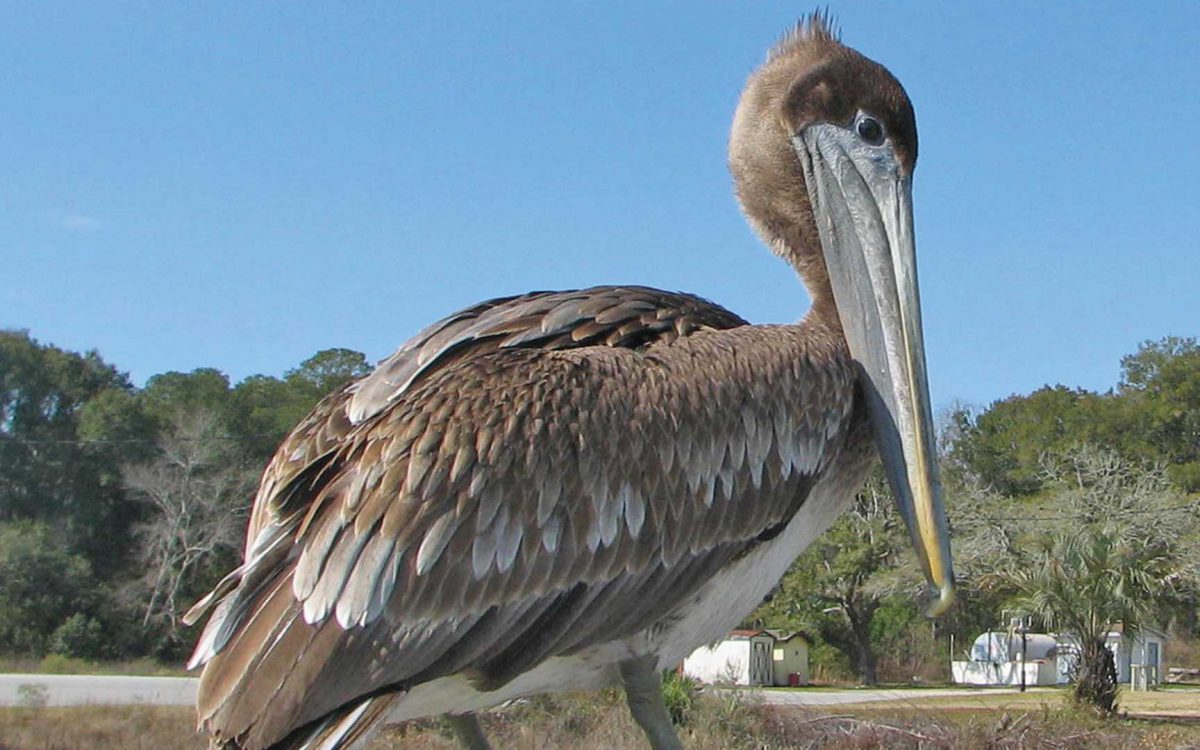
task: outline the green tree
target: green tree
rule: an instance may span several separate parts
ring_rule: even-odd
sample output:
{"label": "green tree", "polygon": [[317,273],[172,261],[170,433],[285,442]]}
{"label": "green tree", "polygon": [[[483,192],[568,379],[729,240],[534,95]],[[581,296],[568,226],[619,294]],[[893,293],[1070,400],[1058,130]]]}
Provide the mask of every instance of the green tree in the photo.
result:
{"label": "green tree", "polygon": [[136,526],[139,573],[131,587],[138,597],[143,627],[156,635],[159,653],[174,653],[186,642],[180,619],[183,611],[233,564],[243,544],[244,529],[255,486],[264,464],[287,432],[331,389],[366,370],[364,356],[346,349],[332,349],[317,353],[281,379],[259,375],[247,378],[232,389],[226,375],[209,367],[187,373],[171,372],[152,377],[139,395],[142,411],[154,421],[157,435],[150,456],[123,465],[124,482],[131,496],[141,504],[144,512]]}
{"label": "green tree", "polygon": [[1129,428],[1122,433],[1127,439],[1122,447],[1128,452],[1155,460],[1166,461],[1168,474],[1175,484],[1186,491],[1200,491],[1200,346],[1195,338],[1168,337],[1156,342],[1144,342],[1136,353],[1121,359],[1122,378],[1119,388],[1120,397],[1127,402]]}
{"label": "green tree", "polygon": [[249,459],[260,465],[264,465],[287,434],[312,408],[316,403],[307,387],[300,389],[289,383],[274,377],[262,375],[255,375],[240,381],[233,390],[232,397],[237,410],[236,428],[241,435],[245,436],[244,445]]}
{"label": "green tree", "polygon": [[1174,490],[1162,470],[1144,471],[1110,451],[1085,448],[1073,452],[1051,467],[1047,480],[1053,494],[1052,502],[1060,521],[1055,529],[1030,536],[1031,553],[1019,548],[1008,560],[1006,575],[1018,592],[1013,604],[1040,617],[1047,626],[1075,637],[1081,652],[1075,677],[1074,698],[1106,715],[1117,709],[1116,674],[1111,652],[1105,647],[1106,635],[1118,625],[1129,638],[1145,625],[1159,624],[1166,603],[1188,591],[1194,591],[1198,575],[1198,554],[1184,540],[1197,534],[1200,510]]}
{"label": "green tree", "polygon": [[[1042,541],[1030,559],[1031,567],[1016,572],[1014,580],[1021,594],[1015,603],[1028,611],[1041,617],[1049,626],[1071,634],[1079,643],[1080,655],[1075,671],[1073,694],[1077,702],[1092,706],[1106,716],[1117,709],[1118,682],[1113,656],[1106,646],[1107,635],[1115,623],[1139,623],[1152,614],[1151,603],[1161,593],[1167,582],[1168,567],[1160,550],[1142,540],[1124,540],[1117,530],[1090,525],[1073,531],[1062,531]],[[1126,625],[1130,633],[1136,632],[1135,625]]]}
{"label": "green tree", "polygon": [[949,465],[972,475],[975,480],[1007,496],[1031,494],[1042,488],[1043,456],[1060,454],[1081,443],[1110,444],[1113,435],[1119,433],[1115,423],[1118,412],[1112,397],[1060,385],[1043,387],[1026,396],[1013,396],[995,403],[977,416],[963,410],[951,416],[955,431],[954,443],[948,447]]}
{"label": "green tree", "polygon": [[221,427],[227,429],[234,413],[229,379],[225,374],[214,368],[199,368],[188,373],[174,371],[151,376],[138,396],[144,411],[159,423],[160,427],[169,425],[178,414],[205,411],[215,416]]}
{"label": "green tree", "polygon": [[[48,650],[79,656],[111,655],[136,642],[132,650],[173,657],[186,648],[178,614],[233,564],[242,546],[246,514],[260,470],[285,434],[329,391],[368,371],[364,355],[344,349],[322,350],[280,378],[256,375],[231,388],[228,377],[214,368],[156,374],[140,391],[95,352],[79,354],[40,344],[23,331],[0,331],[0,570],[0,649],[42,653]],[[116,603],[106,592],[116,590],[125,595]]]}
{"label": "green tree", "polygon": [[[134,390],[130,388],[108,388],[95,394],[85,402],[80,410],[76,433],[84,446],[109,446],[111,450],[107,457],[122,461],[132,461],[152,455],[156,426],[154,421],[143,409]],[[119,474],[106,465],[106,476]]]}
{"label": "green tree", "polygon": [[142,520],[135,526],[139,572],[129,589],[136,594],[143,629],[157,636],[156,650],[162,655],[174,655],[185,644],[181,614],[234,563],[241,548],[248,511],[260,467],[245,460],[237,443],[228,439],[220,416],[202,407],[176,410],[159,434],[156,454],[149,460],[124,466],[124,482],[132,497],[144,505]]}
{"label": "green tree", "polygon": [[296,368],[285,373],[285,380],[294,385],[301,385],[308,388],[313,399],[313,403],[352,379],[364,376],[370,372],[371,368],[362,353],[344,348],[333,348],[319,351]]}
{"label": "green tree", "polygon": [[885,598],[897,590],[897,578],[894,574],[899,559],[908,546],[906,532],[883,481],[876,476],[856,499],[853,506],[831,528],[804,551],[784,576],[770,601],[752,614],[752,619],[767,626],[811,632],[846,656],[861,682],[870,686],[878,682],[875,636],[879,636],[879,628],[872,629],[875,616]]}
{"label": "green tree", "polygon": [[29,520],[0,522],[0,651],[34,655],[46,654],[52,644],[52,637],[73,615],[88,618],[95,613],[101,594],[88,561],[68,548],[60,536],[44,523]]}
{"label": "green tree", "polygon": [[266,462],[289,431],[325,396],[350,380],[366,374],[370,369],[363,354],[345,349],[327,349],[317,353],[286,373],[283,379],[262,375],[251,376],[238,383],[231,393],[237,414],[237,429],[246,437],[245,446],[250,456],[260,463]]}
{"label": "green tree", "polygon": [[1033,494],[1043,489],[1043,456],[1063,455],[1083,443],[1114,449],[1127,459],[1150,465],[1163,462],[1172,481],[1185,491],[1200,491],[1200,346],[1194,338],[1168,337],[1158,341],[1143,343],[1137,352],[1122,359],[1122,380],[1114,391],[1102,394],[1060,386],[1047,386],[1027,395],[1013,395],[978,413],[966,408],[958,408],[944,420],[943,431],[947,441],[944,464],[948,478],[979,482],[1009,497]]}
{"label": "green tree", "polygon": [[112,570],[123,561],[124,534],[134,509],[126,502],[114,468],[134,444],[122,438],[139,429],[126,422],[115,424],[100,417],[107,407],[128,399],[132,388],[125,375],[103,361],[95,351],[82,355],[39,343],[23,331],[0,331],[0,520],[35,519],[54,525],[72,548],[84,553],[98,573]]}

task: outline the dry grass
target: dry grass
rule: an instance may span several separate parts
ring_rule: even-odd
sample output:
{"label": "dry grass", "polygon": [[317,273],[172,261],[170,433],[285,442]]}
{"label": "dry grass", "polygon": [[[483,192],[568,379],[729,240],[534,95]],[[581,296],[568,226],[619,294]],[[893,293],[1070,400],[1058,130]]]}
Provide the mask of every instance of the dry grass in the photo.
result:
{"label": "dry grass", "polygon": [[1164,663],[1169,667],[1200,668],[1200,638],[1192,639],[1181,637],[1172,637],[1167,640],[1164,647]]}
{"label": "dry grass", "polygon": [[[569,748],[573,750],[617,750],[647,747],[644,735],[631,718],[621,694],[613,689],[599,693],[538,697],[483,716],[485,730],[496,747],[517,750],[542,750],[550,748]],[[702,697],[692,710],[687,726],[681,729],[682,738],[688,750],[735,750],[742,748],[761,750],[787,746],[762,743],[761,721],[774,712],[764,711],[733,692],[722,699]],[[448,731],[438,722],[413,722],[389,728],[371,745],[371,750],[457,750]]]}
{"label": "dry grass", "polygon": [[[876,748],[995,750],[1038,748],[1070,750],[1122,750],[1126,748],[1200,748],[1200,723],[1154,720],[1103,720],[1069,709],[1056,693],[984,696],[967,704],[952,698],[924,698],[917,704],[832,707],[828,710],[789,709],[777,710],[759,705],[736,693],[700,697],[681,732],[688,750],[789,750],[793,748],[830,748],[834,750],[866,750]],[[0,750],[204,750],[206,744],[194,734],[191,710],[184,708],[126,707],[0,709]],[[522,750],[569,748],[580,750],[644,749],[644,740],[615,690],[599,694],[538,698],[486,715],[483,722],[496,747]],[[389,727],[372,745],[370,750],[451,750],[456,748],[447,731],[435,720]],[[1197,694],[1171,692],[1151,694],[1152,707],[1182,712],[1187,706],[1197,711]]]}
{"label": "dry grass", "polygon": [[1118,698],[1121,710],[1138,715],[1165,715],[1200,718],[1200,688],[1189,686],[1189,688],[1160,690],[1151,692],[1121,692]]}
{"label": "dry grass", "polygon": [[90,706],[63,708],[0,708],[0,750],[206,750],[208,743],[194,732],[195,721],[192,709],[182,707],[123,706]]}
{"label": "dry grass", "polygon": [[[826,710],[775,709],[751,703],[736,694],[725,694],[720,698],[703,696],[680,735],[689,750],[789,750],[793,748],[828,748],[835,750],[910,748],[914,750],[997,750],[1035,748],[1062,750],[1123,750],[1127,748],[1200,748],[1200,725],[1179,722],[1100,719],[1068,708],[1058,695],[1021,696],[1028,704],[969,707],[922,705],[832,707]],[[570,748],[580,750],[620,750],[646,747],[643,737],[616,694],[544,698],[485,717],[485,726],[496,747],[529,750],[544,748]],[[448,733],[436,722],[422,722],[393,727],[372,746],[372,750],[452,750],[456,748]]]}
{"label": "dry grass", "polygon": [[[968,695],[919,698],[903,702],[891,701],[855,704],[855,710],[869,712],[910,711],[967,710],[998,712],[1021,712],[1036,711],[1053,713],[1068,706],[1069,696],[1065,688],[1036,688],[1024,693],[998,693],[981,690]],[[1118,694],[1119,711],[1135,718],[1146,718],[1167,716],[1200,720],[1200,688],[1176,688],[1146,692],[1133,692],[1123,689]]]}

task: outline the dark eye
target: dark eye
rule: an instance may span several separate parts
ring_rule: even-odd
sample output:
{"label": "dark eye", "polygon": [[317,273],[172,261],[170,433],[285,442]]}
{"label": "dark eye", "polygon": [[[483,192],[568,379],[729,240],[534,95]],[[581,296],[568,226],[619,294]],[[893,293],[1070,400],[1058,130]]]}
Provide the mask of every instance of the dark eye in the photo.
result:
{"label": "dark eye", "polygon": [[863,141],[870,145],[877,146],[882,144],[885,136],[882,124],[876,119],[870,115],[860,114],[855,124],[856,132]]}

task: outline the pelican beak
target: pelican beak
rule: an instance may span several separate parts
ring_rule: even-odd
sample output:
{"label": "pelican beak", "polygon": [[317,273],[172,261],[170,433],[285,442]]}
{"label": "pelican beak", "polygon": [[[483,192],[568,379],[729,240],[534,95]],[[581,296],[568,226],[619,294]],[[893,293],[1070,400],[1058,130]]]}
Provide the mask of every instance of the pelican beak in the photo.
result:
{"label": "pelican beak", "polygon": [[793,147],[800,157],[837,307],[851,354],[861,368],[861,381],[876,442],[896,502],[926,576],[938,596],[927,611],[931,617],[943,613],[954,600],[954,586],[948,533],[935,457],[934,432],[927,381],[915,257],[910,174],[901,169],[889,142],[877,147],[865,144],[849,129],[825,123],[809,126],[793,138]]}

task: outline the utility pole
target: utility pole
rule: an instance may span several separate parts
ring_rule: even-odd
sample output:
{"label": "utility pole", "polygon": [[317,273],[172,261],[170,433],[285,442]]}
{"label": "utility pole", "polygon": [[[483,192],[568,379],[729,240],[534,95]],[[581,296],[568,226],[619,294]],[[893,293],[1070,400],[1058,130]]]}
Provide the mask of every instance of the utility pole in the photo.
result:
{"label": "utility pole", "polygon": [[1026,690],[1026,639],[1026,634],[1028,629],[1025,624],[1024,620],[1022,620],[1020,629],[1021,633],[1022,648],[1021,655],[1021,675],[1020,692],[1024,693]]}
{"label": "utility pole", "polygon": [[1009,635],[1010,643],[1013,634],[1020,632],[1021,645],[1019,665],[1020,673],[1019,689],[1022,693],[1026,691],[1027,682],[1026,673],[1027,643],[1027,635],[1031,618],[1017,610],[1016,616],[1011,616],[1012,610],[1005,610],[1004,614],[1009,615]]}

